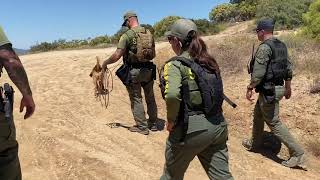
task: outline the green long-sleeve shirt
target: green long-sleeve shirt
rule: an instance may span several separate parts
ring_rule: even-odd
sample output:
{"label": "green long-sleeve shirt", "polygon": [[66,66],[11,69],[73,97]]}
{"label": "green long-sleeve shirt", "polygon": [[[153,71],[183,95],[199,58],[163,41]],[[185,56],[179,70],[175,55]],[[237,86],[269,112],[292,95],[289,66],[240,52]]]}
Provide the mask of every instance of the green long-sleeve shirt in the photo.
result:
{"label": "green long-sleeve shirt", "polygon": [[[191,71],[189,72],[192,73],[190,68],[187,67],[182,65],[181,62],[177,61],[172,61],[165,64],[164,69],[164,77],[166,86],[165,87],[165,93],[164,91],[167,110],[167,118],[168,122],[173,122],[175,123],[177,119],[179,113],[181,100],[181,92],[180,92],[182,84],[182,79],[181,70],[187,71]],[[186,51],[179,56],[190,58],[189,54]]]}

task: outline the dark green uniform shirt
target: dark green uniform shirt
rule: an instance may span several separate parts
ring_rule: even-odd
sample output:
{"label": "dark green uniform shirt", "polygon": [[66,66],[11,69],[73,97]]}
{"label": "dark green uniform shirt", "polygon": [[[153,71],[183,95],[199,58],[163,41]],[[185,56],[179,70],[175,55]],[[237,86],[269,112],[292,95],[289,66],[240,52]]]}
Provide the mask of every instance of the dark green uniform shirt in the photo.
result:
{"label": "dark green uniform shirt", "polygon": [[[179,112],[180,108],[181,98],[180,88],[182,85],[182,79],[181,70],[180,70],[183,65],[178,61],[173,61],[166,63],[164,67],[164,78],[166,83],[165,90],[164,95],[165,93],[165,98],[167,110],[167,120],[170,122],[175,122],[177,119]],[[183,56],[182,57],[190,58],[190,57],[187,51],[186,51],[179,56]],[[185,68],[186,70],[191,72],[193,76],[194,76],[190,68],[186,67]]]}

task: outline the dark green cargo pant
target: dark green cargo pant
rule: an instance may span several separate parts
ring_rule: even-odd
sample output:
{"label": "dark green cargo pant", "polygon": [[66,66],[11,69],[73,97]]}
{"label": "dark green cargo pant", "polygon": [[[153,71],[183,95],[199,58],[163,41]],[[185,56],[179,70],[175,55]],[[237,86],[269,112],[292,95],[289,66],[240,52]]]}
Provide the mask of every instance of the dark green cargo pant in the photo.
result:
{"label": "dark green cargo pant", "polygon": [[[130,70],[132,81],[132,83],[128,86],[126,86],[127,90],[129,94],[131,104],[131,108],[136,125],[137,125],[143,128],[146,128],[148,124],[150,124],[154,123],[157,119],[157,106],[155,100],[153,88],[154,81],[152,75],[152,70],[145,68],[137,69],[139,68],[134,68]],[[145,98],[147,106],[147,113],[149,117],[149,121],[147,123],[147,120],[145,116],[144,105],[143,107],[141,88],[143,88],[145,96]]]}
{"label": "dark green cargo pant", "polygon": [[252,136],[252,144],[253,148],[261,146],[262,140],[262,136],[264,129],[264,121],[268,125],[274,135],[279,138],[279,139],[284,145],[288,147],[290,155],[291,156],[298,156],[304,153],[303,149],[297,144],[293,137],[290,133],[287,127],[283,124],[281,122],[279,118],[279,101],[281,100],[282,96],[278,96],[274,102],[270,104],[267,103],[263,95],[260,92],[258,100],[255,106],[254,113],[253,125]]}
{"label": "dark green cargo pant", "polygon": [[19,160],[18,155],[18,144],[16,140],[16,136],[15,127],[13,120],[9,120],[5,119],[4,114],[0,112],[0,179],[3,180],[21,180],[21,172]]}
{"label": "dark green cargo pant", "polygon": [[234,180],[229,170],[228,158],[228,149],[226,143],[228,136],[228,132],[226,123],[217,125],[208,123],[208,129],[187,134],[183,143],[180,142],[181,136],[183,132],[182,128],[180,127],[175,128],[173,132],[171,132],[167,140],[165,154],[165,158],[166,160],[163,174],[160,180],[181,180],[184,178],[184,174],[190,163],[194,158],[196,156],[197,156],[210,179],[221,180]]}

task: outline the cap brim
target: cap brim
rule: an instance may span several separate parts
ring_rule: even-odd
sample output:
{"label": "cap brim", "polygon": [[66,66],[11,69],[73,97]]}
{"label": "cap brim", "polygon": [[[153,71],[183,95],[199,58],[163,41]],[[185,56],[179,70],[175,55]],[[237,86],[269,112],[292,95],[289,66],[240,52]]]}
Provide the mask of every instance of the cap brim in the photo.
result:
{"label": "cap brim", "polygon": [[167,37],[172,36],[172,32],[171,31],[167,31],[167,33],[166,31],[164,35]]}
{"label": "cap brim", "polygon": [[122,25],[122,26],[126,26],[126,20],[125,20]]}

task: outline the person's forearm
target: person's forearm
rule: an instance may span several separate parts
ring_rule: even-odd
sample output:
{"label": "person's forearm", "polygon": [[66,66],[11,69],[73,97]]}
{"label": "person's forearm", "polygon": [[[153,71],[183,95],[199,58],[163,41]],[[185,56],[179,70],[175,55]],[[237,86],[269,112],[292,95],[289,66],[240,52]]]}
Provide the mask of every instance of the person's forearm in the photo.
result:
{"label": "person's forearm", "polygon": [[121,57],[122,55],[123,57],[124,51],[123,49],[117,49],[116,52],[111,55],[108,59],[103,62],[102,67],[104,69],[106,69],[107,65],[110,64],[117,62]]}
{"label": "person's forearm", "polygon": [[287,88],[291,88],[291,81],[285,81],[285,86],[286,90]]}
{"label": "person's forearm", "polygon": [[112,55],[112,56],[103,62],[102,67],[104,70],[106,66],[107,68],[107,65],[114,63],[119,59],[116,59],[114,55]]}
{"label": "person's forearm", "polygon": [[12,49],[4,49],[0,50],[0,61],[6,70],[9,76],[12,81],[17,87],[19,89],[23,96],[32,95],[32,93],[29,84],[28,78],[25,70],[19,58]]}
{"label": "person's forearm", "polygon": [[32,95],[32,92],[30,88],[28,78],[24,68],[20,61],[13,59],[9,59],[9,61],[5,68],[9,76],[12,81],[17,87],[19,89],[23,96]]}

